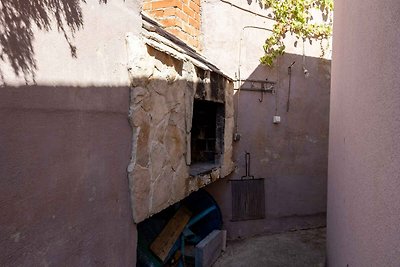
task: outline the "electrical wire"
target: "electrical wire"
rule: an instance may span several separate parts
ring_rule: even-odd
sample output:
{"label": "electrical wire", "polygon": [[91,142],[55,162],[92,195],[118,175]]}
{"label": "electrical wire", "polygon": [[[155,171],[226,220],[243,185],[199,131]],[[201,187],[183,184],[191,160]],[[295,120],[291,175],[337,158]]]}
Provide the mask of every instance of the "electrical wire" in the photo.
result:
{"label": "electrical wire", "polygon": [[239,6],[235,4],[232,3],[232,2],[225,0],[220,0],[221,2],[231,5],[231,6],[241,10],[252,14],[258,16],[271,20],[274,20],[274,18],[269,16],[264,15],[250,10]]}

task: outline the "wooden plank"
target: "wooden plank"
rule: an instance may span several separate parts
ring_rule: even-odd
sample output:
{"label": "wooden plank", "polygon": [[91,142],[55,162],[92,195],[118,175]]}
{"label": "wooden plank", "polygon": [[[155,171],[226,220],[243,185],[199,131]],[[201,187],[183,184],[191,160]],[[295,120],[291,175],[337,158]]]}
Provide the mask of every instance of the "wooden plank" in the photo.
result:
{"label": "wooden plank", "polygon": [[161,232],[156,238],[153,242],[150,247],[151,251],[164,262],[167,257],[169,252],[176,241],[179,237],[191,217],[191,212],[184,207],[181,207],[168,222],[167,224]]}

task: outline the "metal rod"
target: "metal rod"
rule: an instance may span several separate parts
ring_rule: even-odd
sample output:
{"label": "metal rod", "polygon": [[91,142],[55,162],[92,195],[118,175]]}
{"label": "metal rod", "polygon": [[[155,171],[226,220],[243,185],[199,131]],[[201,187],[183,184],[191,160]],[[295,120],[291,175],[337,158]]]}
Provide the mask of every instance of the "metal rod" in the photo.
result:
{"label": "metal rod", "polygon": [[216,209],[216,206],[214,205],[210,207],[200,213],[191,219],[185,227],[188,228],[203,218],[207,215],[212,211]]}
{"label": "metal rod", "polygon": [[288,68],[289,82],[288,94],[287,105],[287,112],[289,112],[290,102],[291,86],[291,81],[292,67],[295,63],[295,62],[294,60]]}
{"label": "metal rod", "polygon": [[250,154],[248,151],[246,154],[246,176],[250,176]]}
{"label": "metal rod", "polygon": [[264,91],[261,91],[261,98],[259,100],[260,103],[263,102],[264,96]]}
{"label": "metal rod", "polygon": [[266,92],[273,93],[274,90],[273,89],[269,89],[255,88],[249,88],[245,87],[240,89],[243,91],[247,91],[262,92]]}
{"label": "metal rod", "polygon": [[254,179],[254,176],[250,174],[250,154],[249,152],[245,152],[245,176],[242,176],[241,179],[242,180],[246,178],[246,179],[250,178]]}
{"label": "metal rod", "polygon": [[[245,80],[241,80],[241,82],[250,82],[263,83],[276,84],[276,82],[275,81],[263,80],[259,80],[247,79],[243,79]],[[237,82],[238,81],[240,80],[233,80]]]}

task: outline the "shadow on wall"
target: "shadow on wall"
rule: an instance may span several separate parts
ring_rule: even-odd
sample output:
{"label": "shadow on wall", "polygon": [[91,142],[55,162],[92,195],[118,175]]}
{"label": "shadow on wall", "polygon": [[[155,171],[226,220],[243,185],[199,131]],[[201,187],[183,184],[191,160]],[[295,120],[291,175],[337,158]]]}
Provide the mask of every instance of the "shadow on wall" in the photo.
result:
{"label": "shadow on wall", "polygon": [[[0,91],[0,197],[0,248],[0,262],[7,266],[67,265],[72,266],[131,266],[135,264],[137,237],[132,211],[143,219],[182,199],[190,193],[218,178],[212,171],[197,178],[189,178],[189,168],[185,160],[187,131],[185,127],[186,117],[192,113],[182,100],[189,90],[184,90],[192,86],[192,94],[206,95],[203,87],[195,88],[193,82],[182,79],[172,82],[162,77],[153,76],[146,89],[115,86],[92,87],[52,86],[39,85],[14,87],[4,86]],[[132,144],[136,137],[143,142],[137,142],[137,147],[141,152],[133,157]],[[174,65],[172,59],[167,64],[169,68],[181,72],[181,64]],[[140,105],[138,112],[129,115],[130,105]],[[136,164],[137,169],[129,169],[130,160]],[[229,119],[233,124],[233,108]],[[140,126],[140,132],[135,133],[136,126]]]}
{"label": "shadow on wall", "polygon": [[[34,79],[36,69],[37,69],[33,44],[35,38],[34,27],[36,27],[40,30],[49,31],[55,28],[63,35],[69,46],[72,57],[77,57],[77,50],[72,41],[75,32],[84,27],[81,4],[87,2],[84,0],[2,0],[0,4],[0,60],[10,65],[17,76],[30,77]],[[3,72],[0,68],[0,80],[4,81]],[[106,3],[108,0],[99,0],[99,3]]]}
{"label": "shadow on wall", "polygon": [[127,116],[129,105],[129,87],[96,87],[34,86],[6,87],[0,89],[0,119],[2,123],[0,131],[0,245],[0,265],[5,266],[133,266],[136,261],[136,228],[132,218],[126,168],[130,159],[132,133]]}
{"label": "shadow on wall", "polygon": [[[239,169],[244,170],[244,151],[251,152],[255,160],[253,165],[253,174],[265,177],[275,173],[291,173],[291,175],[297,175],[301,173],[311,173],[318,169],[318,174],[325,174],[327,154],[329,119],[330,71],[330,61],[320,58],[306,57],[304,66],[307,70],[308,76],[304,76],[303,61],[302,55],[286,54],[280,58],[279,66],[272,70],[260,64],[246,80],[275,81],[274,93],[244,90],[252,86],[251,82],[245,82],[239,96],[237,91],[235,95],[235,100],[237,115],[238,131],[242,136],[241,140],[235,144],[235,159],[239,164]],[[276,115],[281,117],[281,123],[273,124],[273,119]],[[294,61],[295,63],[291,68],[291,76],[288,68]],[[289,92],[289,77],[290,81],[290,95]],[[237,101],[240,101],[238,109]],[[256,82],[253,87],[257,86]]]}
{"label": "shadow on wall", "polygon": [[[254,2],[258,3],[258,4],[260,8],[260,9],[264,9],[265,8],[264,5],[263,1],[259,0],[254,0]],[[247,0],[248,5],[251,6],[253,2],[253,0]]]}
{"label": "shadow on wall", "polygon": [[[275,93],[241,90],[240,95],[237,91],[234,97],[240,141],[233,143],[234,159],[237,165],[236,170],[228,179],[240,179],[245,173],[245,153],[249,152],[251,156],[251,175],[265,179],[265,219],[233,222],[232,217],[232,205],[231,184],[227,178],[207,187],[220,206],[223,214],[225,228],[228,230],[228,236],[232,239],[270,232],[277,232],[294,229],[325,225],[327,168],[329,121],[330,78],[330,61],[320,58],[306,57],[306,67],[310,74],[308,78],[305,77],[302,64],[303,60],[301,55],[287,54],[280,58],[279,67],[271,69],[259,65],[247,80],[277,81]],[[289,80],[288,67],[293,61],[297,62],[292,66],[291,83],[291,91],[288,110],[288,100]],[[275,115],[280,116],[281,122],[277,124],[272,123]],[[246,82],[242,87],[252,87],[251,82]],[[239,108],[236,106],[239,99]],[[258,86],[255,82],[253,87]]]}

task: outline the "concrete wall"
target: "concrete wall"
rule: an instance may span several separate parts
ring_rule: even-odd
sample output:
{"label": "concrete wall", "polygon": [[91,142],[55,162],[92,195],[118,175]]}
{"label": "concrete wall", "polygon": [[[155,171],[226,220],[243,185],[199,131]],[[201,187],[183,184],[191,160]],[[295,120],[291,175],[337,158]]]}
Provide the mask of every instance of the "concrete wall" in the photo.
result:
{"label": "concrete wall", "polygon": [[[240,48],[241,79],[268,80],[276,82],[276,94],[265,93],[260,103],[261,93],[245,91],[235,92],[235,98],[238,127],[238,133],[242,135],[240,141],[234,143],[234,159],[237,165],[235,173],[226,179],[207,187],[216,199],[222,210],[225,225],[230,239],[269,232],[276,232],[291,229],[314,227],[325,225],[329,110],[330,80],[329,48],[324,58],[318,57],[322,54],[319,43],[305,44],[305,65],[311,75],[306,79],[303,73],[302,41],[295,46],[294,41],[289,35],[286,40],[287,52],[272,69],[259,64],[259,59],[263,54],[262,46],[269,32],[257,29],[242,29],[246,26],[272,28],[272,22],[265,17],[268,13],[256,2],[231,1],[236,5],[261,15],[256,15],[220,1],[208,1],[203,4],[203,17],[207,18],[203,23],[204,54],[224,71],[233,77],[238,77],[239,53]],[[231,203],[231,185],[228,179],[238,179],[245,174],[244,156],[246,151],[251,153],[251,173],[257,177],[265,178],[265,196],[266,218],[262,220],[232,222]],[[289,112],[287,112],[288,87],[289,83],[288,67],[293,61],[297,61],[292,68],[292,80]],[[272,124],[274,115],[280,115],[282,123]],[[243,86],[250,87],[248,83]]]}
{"label": "concrete wall", "polygon": [[400,81],[398,71],[400,64],[400,37],[399,20],[400,4],[397,0],[373,1],[350,1],[337,0],[335,4],[334,39],[333,50],[332,85],[330,128],[328,190],[328,266],[398,266],[400,261],[400,148],[399,140],[400,124]]}
{"label": "concrete wall", "polygon": [[[80,266],[134,266],[136,261],[136,227],[132,220],[127,173],[126,169],[129,163],[132,135],[128,120],[129,102],[129,84],[125,38],[127,32],[139,33],[141,26],[138,1],[116,1],[101,4],[96,0],[85,2],[81,1],[69,1],[69,9],[61,4],[66,1],[54,1],[55,6],[44,5],[42,1],[27,1],[24,6],[14,7],[16,1],[2,1],[3,11],[0,15],[2,23],[0,46],[3,53],[0,63],[1,76],[0,99],[0,151],[0,266],[55,266],[59,265]],[[24,19],[24,22],[8,20],[11,15]],[[57,15],[63,18],[57,28],[55,21]]]}

